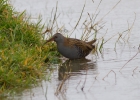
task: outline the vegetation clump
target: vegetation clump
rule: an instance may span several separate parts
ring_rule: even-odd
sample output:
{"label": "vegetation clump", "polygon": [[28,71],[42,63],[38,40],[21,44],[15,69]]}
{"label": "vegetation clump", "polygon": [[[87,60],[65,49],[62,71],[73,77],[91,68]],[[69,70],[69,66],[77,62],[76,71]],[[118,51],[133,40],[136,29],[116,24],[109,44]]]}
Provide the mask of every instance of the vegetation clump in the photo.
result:
{"label": "vegetation clump", "polygon": [[7,0],[0,0],[0,95],[4,94],[2,93],[7,93],[11,92],[8,90],[18,89],[19,87],[22,88],[28,87],[37,82],[37,79],[42,79],[44,75],[43,73],[45,70],[47,66],[43,66],[43,63],[47,57],[46,63],[48,60],[52,60],[52,56],[56,55],[57,53],[53,44],[49,44],[48,46],[43,46],[42,48],[43,41],[44,43],[43,38],[41,33],[43,28],[44,27],[39,24],[41,23],[31,23],[28,18],[25,17],[25,13],[20,13],[13,11],[13,9],[7,2]]}

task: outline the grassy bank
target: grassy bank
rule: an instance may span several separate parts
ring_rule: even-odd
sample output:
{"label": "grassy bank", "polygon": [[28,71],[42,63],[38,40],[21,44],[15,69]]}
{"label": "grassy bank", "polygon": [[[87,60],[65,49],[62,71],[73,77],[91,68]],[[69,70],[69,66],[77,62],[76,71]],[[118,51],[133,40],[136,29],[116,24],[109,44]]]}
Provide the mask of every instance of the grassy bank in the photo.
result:
{"label": "grassy bank", "polygon": [[53,52],[54,46],[51,44],[42,48],[42,43],[45,41],[42,41],[42,36],[41,34],[43,26],[39,26],[41,25],[39,23],[35,24],[31,23],[28,18],[25,18],[25,14],[24,13],[20,13],[20,14],[14,11],[12,7],[8,4],[6,0],[0,0],[0,95],[11,91],[15,89],[28,87],[37,82],[37,79],[42,79],[44,75],[43,72],[46,68],[48,66],[42,66],[47,57],[47,61],[51,60],[52,56],[52,55],[56,55],[56,51]]}

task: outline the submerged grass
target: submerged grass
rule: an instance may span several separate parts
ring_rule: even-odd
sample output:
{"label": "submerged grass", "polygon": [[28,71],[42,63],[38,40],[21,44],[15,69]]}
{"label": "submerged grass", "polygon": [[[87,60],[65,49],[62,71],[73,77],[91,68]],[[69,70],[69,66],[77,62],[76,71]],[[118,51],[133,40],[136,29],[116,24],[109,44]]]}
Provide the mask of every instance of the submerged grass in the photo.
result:
{"label": "submerged grass", "polygon": [[0,96],[9,93],[13,90],[20,88],[23,88],[31,86],[31,84],[35,84],[38,80],[36,79],[40,79],[44,77],[44,73],[43,73],[47,66],[43,66],[43,62],[45,61],[47,62],[54,59],[53,56],[58,54],[57,53],[55,49],[56,49],[54,44],[49,44],[46,46],[42,46],[43,41],[44,43],[41,33],[43,28],[44,27],[40,25],[40,23],[35,24],[30,22],[29,20],[30,19],[25,17],[25,13],[20,13],[13,11],[13,9],[7,2],[7,0],[0,0]]}

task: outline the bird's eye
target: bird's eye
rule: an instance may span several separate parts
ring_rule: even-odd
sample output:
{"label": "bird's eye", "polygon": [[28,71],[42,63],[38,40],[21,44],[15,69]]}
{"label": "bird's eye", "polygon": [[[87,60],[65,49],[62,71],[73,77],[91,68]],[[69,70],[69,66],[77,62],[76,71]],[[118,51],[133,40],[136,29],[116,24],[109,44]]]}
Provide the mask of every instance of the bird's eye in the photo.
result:
{"label": "bird's eye", "polygon": [[54,37],[57,38],[57,36]]}

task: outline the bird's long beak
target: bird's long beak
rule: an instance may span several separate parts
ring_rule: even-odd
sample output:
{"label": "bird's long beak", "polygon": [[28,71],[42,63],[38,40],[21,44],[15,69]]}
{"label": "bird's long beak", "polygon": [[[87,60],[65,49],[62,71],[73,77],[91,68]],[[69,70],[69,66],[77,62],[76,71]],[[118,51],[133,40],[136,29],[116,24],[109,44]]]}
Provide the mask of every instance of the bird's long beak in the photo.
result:
{"label": "bird's long beak", "polygon": [[51,38],[44,43],[44,45],[49,42],[54,41],[54,37]]}

